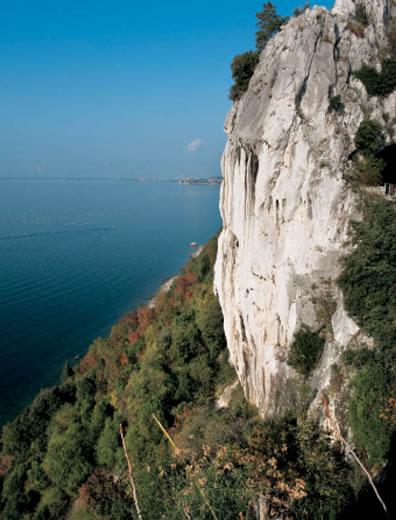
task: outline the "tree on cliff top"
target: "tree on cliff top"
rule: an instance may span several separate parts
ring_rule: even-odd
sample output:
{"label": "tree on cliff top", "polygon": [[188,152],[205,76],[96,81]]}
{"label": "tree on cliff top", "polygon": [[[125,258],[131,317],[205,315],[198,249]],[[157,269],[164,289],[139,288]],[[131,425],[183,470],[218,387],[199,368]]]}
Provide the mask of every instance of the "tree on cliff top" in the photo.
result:
{"label": "tree on cliff top", "polygon": [[256,33],[256,46],[258,51],[262,51],[268,42],[280,29],[283,24],[287,22],[288,18],[284,18],[277,14],[276,10],[276,6],[271,3],[272,2],[267,2],[263,7],[262,11],[256,14],[256,18],[259,20],[256,24],[258,30]]}
{"label": "tree on cliff top", "polygon": [[288,21],[288,18],[283,18],[276,13],[276,8],[271,2],[267,2],[263,7],[262,11],[256,14],[258,21],[256,25],[258,29],[256,33],[256,43],[257,51],[248,51],[242,54],[235,56],[231,65],[233,79],[236,83],[230,88],[229,98],[233,101],[240,99],[244,92],[247,90],[249,83],[259,59],[259,54],[264,48],[268,42],[280,29],[282,25]]}

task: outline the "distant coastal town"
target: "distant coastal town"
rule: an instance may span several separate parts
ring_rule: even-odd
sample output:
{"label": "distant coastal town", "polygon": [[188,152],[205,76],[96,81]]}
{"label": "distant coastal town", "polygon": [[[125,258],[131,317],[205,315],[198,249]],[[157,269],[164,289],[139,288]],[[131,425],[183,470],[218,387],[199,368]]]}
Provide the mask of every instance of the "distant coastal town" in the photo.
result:
{"label": "distant coastal town", "polygon": [[179,184],[200,184],[220,185],[222,181],[222,176],[215,176],[217,177],[201,178],[190,177],[178,178],[171,178],[167,179],[155,178],[147,179],[141,178],[143,179],[136,179],[141,182],[176,182]]}

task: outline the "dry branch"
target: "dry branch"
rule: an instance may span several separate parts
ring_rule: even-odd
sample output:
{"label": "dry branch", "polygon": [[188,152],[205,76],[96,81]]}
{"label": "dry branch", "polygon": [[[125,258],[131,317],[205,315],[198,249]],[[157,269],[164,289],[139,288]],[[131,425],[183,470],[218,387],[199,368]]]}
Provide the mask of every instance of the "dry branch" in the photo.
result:
{"label": "dry branch", "polygon": [[135,483],[134,481],[132,467],[127,451],[124,438],[122,425],[120,423],[120,433],[123,447],[128,466],[128,474],[130,482],[132,487],[133,495],[135,506],[139,520],[142,520],[142,517],[139,505],[137,496]]}
{"label": "dry branch", "polygon": [[325,410],[331,426],[334,431],[340,440],[351,454],[356,461],[359,465],[366,476],[371,486],[374,491],[377,498],[385,512],[386,516],[390,519],[391,518],[387,510],[387,508],[378,491],[375,485],[369,472],[365,467],[358,457],[355,452],[350,445],[344,438],[341,434],[338,426],[332,417],[327,401],[326,396],[323,390],[322,394]]}
{"label": "dry branch", "polygon": [[[168,440],[173,448],[176,456],[180,456],[180,451],[171,437],[164,427],[155,415],[154,412],[152,415],[154,420],[157,424]],[[193,482],[196,486],[206,505],[210,511],[212,516],[214,520],[218,520],[218,519],[207,498],[201,486],[196,482]]]}

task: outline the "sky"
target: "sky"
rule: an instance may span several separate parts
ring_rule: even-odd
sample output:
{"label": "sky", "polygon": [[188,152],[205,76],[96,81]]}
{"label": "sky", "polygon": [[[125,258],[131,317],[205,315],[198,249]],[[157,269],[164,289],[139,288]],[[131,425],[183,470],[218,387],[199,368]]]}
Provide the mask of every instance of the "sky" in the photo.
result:
{"label": "sky", "polygon": [[[207,177],[220,175],[220,157],[226,142],[223,126],[224,119],[231,105],[227,95],[232,82],[230,64],[234,56],[255,48],[255,14],[262,10],[263,2],[252,0],[202,0],[198,2],[175,0],[169,2],[124,0],[0,0],[0,177]],[[280,15],[286,16],[305,3],[291,0],[273,0]],[[317,0],[317,4],[331,8],[334,0]]]}

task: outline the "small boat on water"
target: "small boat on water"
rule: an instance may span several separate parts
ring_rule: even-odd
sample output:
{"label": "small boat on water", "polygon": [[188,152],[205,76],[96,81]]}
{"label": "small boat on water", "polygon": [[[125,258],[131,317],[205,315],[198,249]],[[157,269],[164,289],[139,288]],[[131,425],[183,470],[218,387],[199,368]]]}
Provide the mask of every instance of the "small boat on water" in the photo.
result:
{"label": "small boat on water", "polygon": [[197,247],[197,242],[194,241],[190,243],[190,246],[193,247]]}

